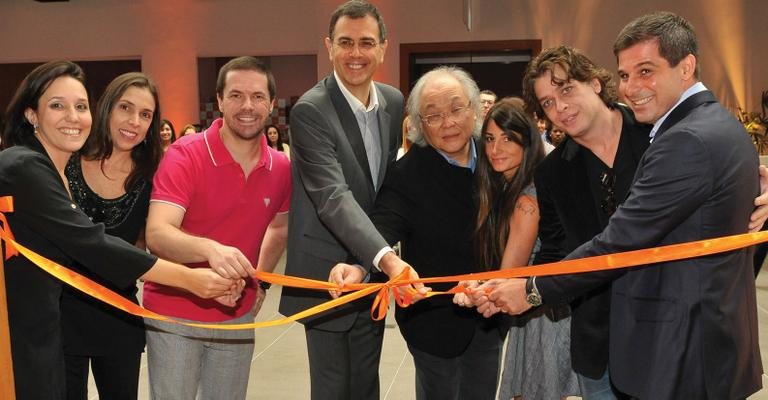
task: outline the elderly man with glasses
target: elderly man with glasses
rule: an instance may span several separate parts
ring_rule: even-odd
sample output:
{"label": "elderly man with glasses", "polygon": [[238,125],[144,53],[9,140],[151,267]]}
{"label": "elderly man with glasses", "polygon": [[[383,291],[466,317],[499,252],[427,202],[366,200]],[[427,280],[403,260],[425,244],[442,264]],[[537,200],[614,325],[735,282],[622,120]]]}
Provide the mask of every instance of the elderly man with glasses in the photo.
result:
{"label": "elderly man with glasses", "polygon": [[[406,108],[416,123],[411,138],[416,145],[389,170],[370,219],[389,243],[401,242],[403,259],[417,268],[420,275],[428,277],[472,273],[482,270],[474,260],[471,243],[476,212],[473,196],[473,178],[477,157],[475,140],[481,126],[478,86],[467,73],[455,67],[440,67],[422,76],[413,88]],[[434,296],[396,311],[397,322],[416,364],[416,399],[493,399],[496,390],[502,334],[496,320],[483,320],[474,310],[455,306],[450,296]],[[347,264],[340,264],[331,272],[331,281],[344,284],[361,281],[363,277],[359,269]],[[451,285],[435,284],[433,289],[444,290]]]}

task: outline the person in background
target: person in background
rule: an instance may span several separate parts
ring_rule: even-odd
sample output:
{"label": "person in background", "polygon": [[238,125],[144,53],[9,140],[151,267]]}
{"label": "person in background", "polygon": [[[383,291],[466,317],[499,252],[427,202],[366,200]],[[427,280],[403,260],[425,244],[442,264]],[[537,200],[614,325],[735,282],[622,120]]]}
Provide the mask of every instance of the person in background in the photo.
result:
{"label": "person in background", "polygon": [[282,141],[282,136],[280,130],[277,126],[269,124],[266,128],[266,134],[267,138],[268,146],[280,152],[283,152],[288,159],[290,159],[290,149],[288,145]]}
{"label": "person in background", "polygon": [[[144,284],[143,305],[152,311],[186,320],[223,324],[253,323],[270,285],[252,278],[255,265],[259,271],[272,272],[285,249],[291,186],[289,160],[267,145],[264,129],[274,105],[276,89],[273,74],[263,62],[253,57],[237,57],[220,68],[216,83],[217,102],[222,115],[202,134],[182,138],[167,151],[155,175],[147,225],[147,244],[151,252],[188,265],[192,269],[208,265],[225,277],[247,279],[243,296],[234,308],[227,308],[164,285],[148,283]],[[254,345],[254,330],[215,330],[147,320],[147,356],[151,397],[158,399],[178,398],[183,399],[220,400],[245,398]]]}
{"label": "person in background", "polygon": [[196,127],[192,124],[187,124],[178,132],[180,132],[179,137],[188,136],[186,135],[191,135],[198,132]]}
{"label": "person in background", "polygon": [[[69,267],[78,264],[115,286],[126,288],[134,284],[137,278],[178,287],[203,298],[213,298],[230,307],[234,305],[242,287],[242,280],[222,277],[209,268],[192,269],[160,259],[118,238],[104,233],[104,224],[94,224],[78,205],[73,203],[65,170],[68,161],[83,145],[89,135],[92,121],[83,73],[80,67],[68,61],[53,61],[37,67],[24,78],[8,106],[0,156],[0,195],[13,197],[14,211],[5,216],[18,242],[47,258]],[[5,271],[10,337],[16,395],[19,399],[65,399],[65,365],[62,340],[61,303],[62,283],[21,255],[5,261]],[[10,248],[3,246],[6,256]]]}
{"label": "person in background", "polygon": [[402,142],[401,146],[398,150],[396,159],[399,159],[409,150],[412,145],[412,143],[409,136],[413,129],[412,123],[410,115],[406,115],[403,121],[402,128]]}
{"label": "person in background", "polygon": [[566,132],[561,128],[556,125],[552,124],[550,129],[547,132],[547,140],[552,146],[557,147],[564,140],[566,136]]}
{"label": "person in background", "polygon": [[166,119],[162,119],[160,134],[162,149],[164,153],[172,143],[176,140],[176,136],[174,128],[171,122]]}
{"label": "person in background", "polygon": [[[157,127],[161,125],[168,126],[160,117],[157,89],[152,81],[144,74],[133,72],[118,76],[108,85],[97,104],[95,126],[81,150],[70,158],[65,170],[72,199],[95,223],[104,223],[106,233],[120,238],[145,250],[144,232],[151,190],[151,182],[162,155],[162,136]],[[93,373],[99,396],[106,399],[137,399],[141,355],[145,345],[143,319],[122,312],[73,288],[66,286],[62,296],[62,320],[66,373],[67,400],[87,400],[89,366]],[[78,265],[77,270],[136,303],[137,286],[134,282],[126,287],[117,287],[109,284]]]}
{"label": "person in background", "polygon": [[481,90],[480,93],[480,118],[484,119],[490,109],[497,100],[497,94],[490,90]]}
{"label": "person in background", "polygon": [[[478,212],[475,226],[474,245],[478,263],[490,269],[497,268],[505,269],[528,265],[537,254],[539,246],[538,236],[539,212],[533,180],[534,171],[544,157],[544,145],[532,121],[523,109],[520,99],[502,99],[490,109],[483,124],[478,152],[478,164],[475,176],[478,198]],[[499,399],[555,399],[579,395],[578,380],[571,367],[570,348],[570,310],[566,304],[542,308],[513,320],[509,331],[501,381],[499,388]],[[463,294],[456,294],[453,301],[460,305],[471,305],[471,299]],[[464,283],[476,287],[476,282]]]}

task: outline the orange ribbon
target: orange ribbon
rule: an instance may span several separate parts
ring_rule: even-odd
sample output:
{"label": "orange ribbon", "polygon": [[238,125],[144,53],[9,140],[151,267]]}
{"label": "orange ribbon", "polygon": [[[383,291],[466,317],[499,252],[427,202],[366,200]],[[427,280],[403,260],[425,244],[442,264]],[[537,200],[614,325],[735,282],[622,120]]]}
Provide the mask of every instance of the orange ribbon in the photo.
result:
{"label": "orange ribbon", "polygon": [[[416,280],[407,279],[409,272],[408,267],[396,277],[384,283],[364,283],[348,285],[343,288],[333,283],[258,271],[255,278],[275,284],[306,289],[343,292],[350,293],[285,318],[269,321],[227,325],[184,322],[152,312],[122,297],[116,293],[83,276],[40,255],[16,242],[6,220],[4,213],[13,211],[12,197],[0,197],[0,237],[6,244],[6,259],[21,254],[45,271],[71,286],[110,305],[136,316],[195,327],[227,330],[250,329],[281,325],[314,315],[377,292],[371,311],[372,318],[382,320],[388,311],[390,290],[396,287],[420,283],[458,282],[468,280],[480,280],[579,273],[629,267],[710,255],[733,250],[768,241],[768,231],[764,231],[710,239],[566,261],[485,272],[442,277],[423,278]],[[405,308],[413,302],[415,291],[409,287],[402,296],[396,289],[393,293],[396,303]],[[427,293],[426,297],[464,292],[465,287],[457,285],[445,292],[432,291]]]}

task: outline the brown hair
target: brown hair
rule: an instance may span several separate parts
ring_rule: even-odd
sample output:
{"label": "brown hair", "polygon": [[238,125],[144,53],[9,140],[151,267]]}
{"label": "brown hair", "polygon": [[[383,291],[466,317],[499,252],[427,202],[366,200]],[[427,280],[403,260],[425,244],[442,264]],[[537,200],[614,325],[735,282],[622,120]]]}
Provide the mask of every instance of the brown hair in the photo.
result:
{"label": "brown hair", "polygon": [[110,119],[115,106],[128,88],[135,87],[148,90],[154,99],[155,107],[150,124],[143,142],[133,147],[131,151],[131,158],[134,163],[134,167],[127,177],[124,183],[124,188],[127,192],[136,184],[142,180],[151,182],[156,171],[163,154],[160,130],[162,124],[159,99],[157,88],[150,78],[141,72],[131,72],[120,75],[109,84],[100,98],[95,109],[95,116],[92,132],[87,139],[80,153],[88,160],[100,160],[103,172],[103,162],[112,155],[113,143],[110,131]]}
{"label": "brown hair", "polygon": [[481,132],[486,132],[491,120],[504,131],[505,136],[523,148],[523,156],[520,165],[512,179],[508,181],[502,173],[494,171],[486,155],[485,140],[480,140],[477,152],[478,159],[475,176],[478,204],[478,210],[473,243],[478,264],[487,268],[499,266],[510,232],[508,222],[512,215],[518,199],[525,189],[532,184],[535,169],[545,155],[543,144],[537,129],[531,117],[524,111],[518,98],[504,98],[498,102],[489,110],[483,123]]}
{"label": "brown hair", "polygon": [[[549,72],[552,76],[551,83],[557,86],[561,86],[572,79],[581,82],[586,83],[596,79],[600,82],[601,90],[598,95],[607,106],[611,107],[617,100],[616,84],[611,73],[607,70],[597,65],[586,56],[578,50],[571,47],[562,45],[557,47],[546,49],[530,62],[524,74],[523,81],[523,95],[528,111],[542,117],[547,116],[541,106],[534,90],[534,81]],[[565,79],[554,78],[554,70],[558,65],[567,74]]]}
{"label": "brown hair", "polygon": [[216,92],[218,96],[223,96],[223,92],[225,87],[228,72],[235,70],[248,71],[256,71],[266,75],[268,83],[268,89],[270,100],[274,99],[276,94],[276,85],[275,80],[270,68],[261,60],[250,56],[243,56],[232,59],[219,69],[216,85]]}

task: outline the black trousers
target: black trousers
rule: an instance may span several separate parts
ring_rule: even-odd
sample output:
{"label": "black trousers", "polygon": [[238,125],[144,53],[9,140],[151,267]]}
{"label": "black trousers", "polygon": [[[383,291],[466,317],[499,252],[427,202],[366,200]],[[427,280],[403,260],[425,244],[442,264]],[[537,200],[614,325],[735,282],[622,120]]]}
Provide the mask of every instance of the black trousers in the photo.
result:
{"label": "black trousers", "polygon": [[138,395],[138,387],[141,353],[108,356],[65,356],[66,374],[66,391],[68,400],[87,400],[88,396],[87,389],[88,384],[89,362],[93,373],[100,399],[131,400],[136,400]]}
{"label": "black trousers", "polygon": [[359,312],[351,330],[344,332],[334,332],[305,326],[311,381],[311,400],[378,400],[380,391],[379,384],[379,367],[384,329],[384,321],[373,321],[368,311]]}
{"label": "black trousers", "polygon": [[452,358],[444,358],[421,351],[409,345],[409,349],[414,359],[416,374],[415,380],[416,392],[416,399],[421,400],[439,399],[444,400],[491,400],[495,398],[498,381],[501,358],[502,335],[498,328],[483,329],[479,323],[473,338],[466,350],[460,356]]}

